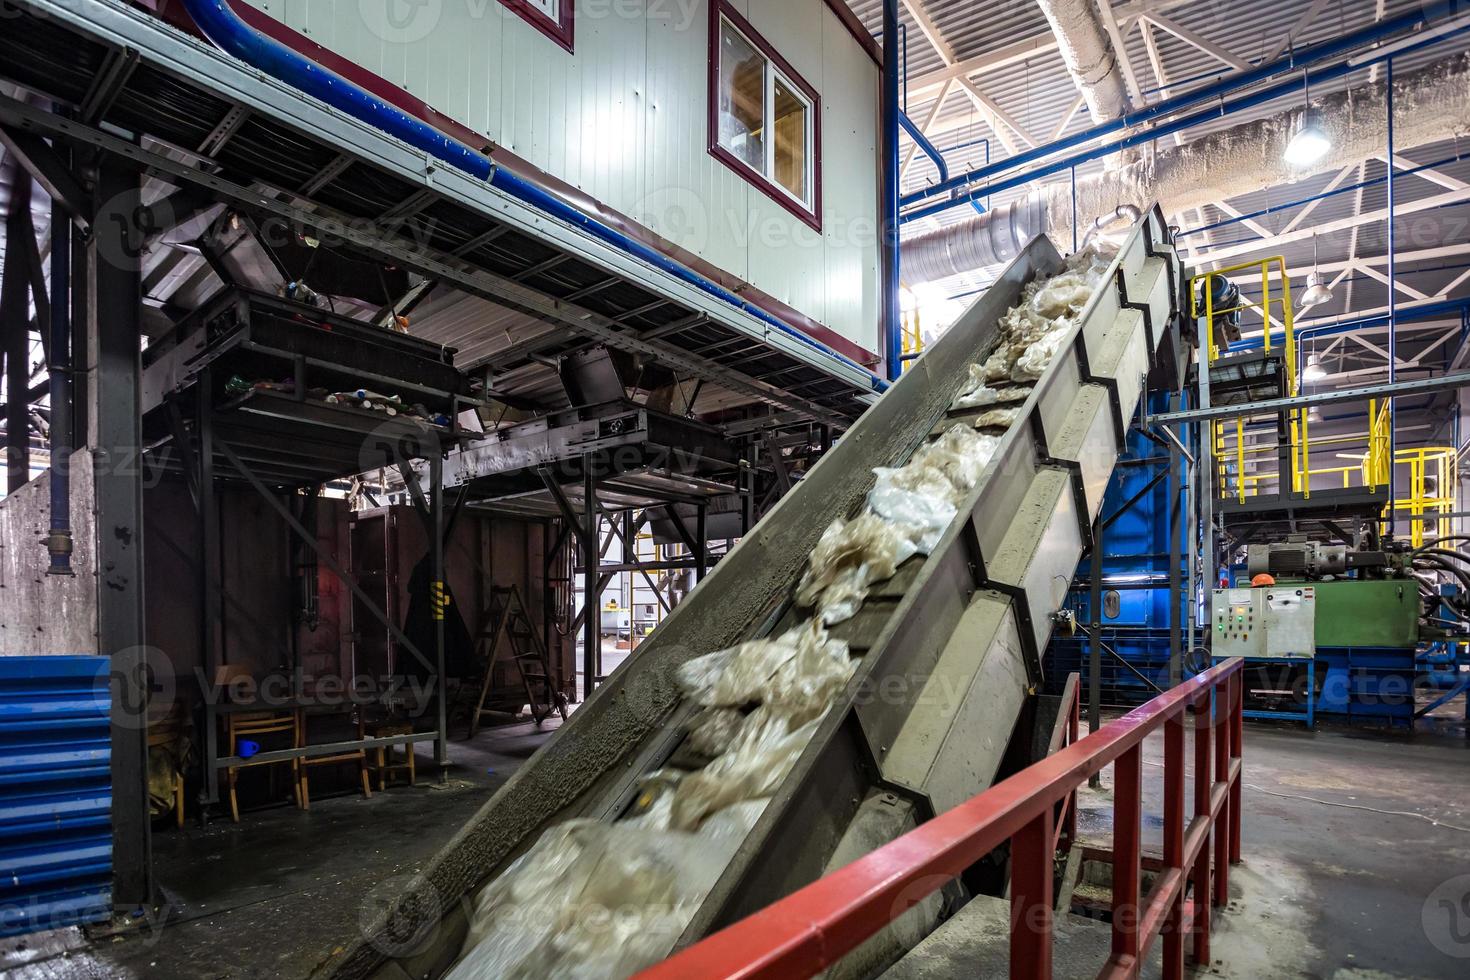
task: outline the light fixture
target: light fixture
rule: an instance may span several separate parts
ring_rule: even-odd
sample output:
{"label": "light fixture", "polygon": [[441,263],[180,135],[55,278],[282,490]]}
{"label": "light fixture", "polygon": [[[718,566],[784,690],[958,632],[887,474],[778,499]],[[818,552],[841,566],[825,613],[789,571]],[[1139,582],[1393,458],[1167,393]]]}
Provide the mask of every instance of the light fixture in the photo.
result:
{"label": "light fixture", "polygon": [[1324,304],[1330,302],[1333,298],[1333,293],[1323,274],[1314,269],[1309,275],[1307,281],[1307,288],[1301,299],[1301,305],[1305,308]]}
{"label": "light fixture", "polygon": [[1305,384],[1314,384],[1323,380],[1327,377],[1327,371],[1323,368],[1316,353],[1309,355],[1301,374],[1301,381]]}
{"label": "light fixture", "polygon": [[1331,301],[1333,297],[1331,288],[1326,282],[1324,277],[1319,270],[1317,238],[1313,237],[1313,269],[1307,280],[1307,288],[1301,299],[1303,309],[1324,304]]}
{"label": "light fixture", "polygon": [[1312,405],[1309,409],[1308,414],[1308,419],[1310,423],[1319,423],[1322,421],[1322,417],[1320,407],[1316,405]]}
{"label": "light fixture", "polygon": [[1303,76],[1305,104],[1293,127],[1291,138],[1283,155],[1285,162],[1294,167],[1307,167],[1319,161],[1331,147],[1331,141],[1326,132],[1325,118],[1322,112],[1311,105],[1309,81],[1304,69]]}
{"label": "light fixture", "polygon": [[1294,167],[1303,168],[1316,163],[1331,149],[1331,142],[1326,133],[1323,114],[1315,108],[1307,107],[1302,112],[1293,128],[1293,134],[1283,156],[1284,161]]}

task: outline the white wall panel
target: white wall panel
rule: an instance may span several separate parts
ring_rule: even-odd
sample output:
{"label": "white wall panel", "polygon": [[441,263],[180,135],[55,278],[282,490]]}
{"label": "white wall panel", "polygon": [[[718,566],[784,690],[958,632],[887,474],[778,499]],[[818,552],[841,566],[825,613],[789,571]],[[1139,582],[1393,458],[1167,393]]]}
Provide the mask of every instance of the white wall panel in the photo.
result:
{"label": "white wall panel", "polygon": [[870,350],[878,349],[879,259],[874,227],[877,215],[878,69],[822,0],[739,0],[733,5],[822,94],[824,233],[819,234],[707,153],[708,0],[657,0],[639,16],[627,16],[631,4],[606,0],[578,7],[572,55],[494,0],[433,0],[413,5],[394,0],[247,0],[314,41],[403,87],[432,106],[724,270],[782,300]]}

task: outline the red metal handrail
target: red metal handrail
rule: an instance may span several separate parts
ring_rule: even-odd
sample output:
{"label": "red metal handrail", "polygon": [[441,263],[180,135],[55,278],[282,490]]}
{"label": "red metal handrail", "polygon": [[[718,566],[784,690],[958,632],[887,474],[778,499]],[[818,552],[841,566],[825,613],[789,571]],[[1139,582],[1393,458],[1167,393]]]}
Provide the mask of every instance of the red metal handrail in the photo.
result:
{"label": "red metal handrail", "polygon": [[[1097,731],[871,853],[639,974],[641,980],[700,978],[785,978],[816,975],[1007,840],[1012,841],[1011,977],[1050,978],[1052,961],[1054,829],[1057,804],[1073,794],[1091,776],[1115,762],[1112,949],[1099,977],[1135,977],[1155,938],[1164,935],[1164,977],[1183,977],[1185,936],[1191,936],[1195,963],[1209,962],[1210,907],[1228,900],[1228,867],[1240,859],[1240,781],[1242,744],[1241,659],[1231,659],[1182,684]],[[1152,890],[1140,901],[1142,741],[1161,726],[1165,729],[1164,861]],[[1186,712],[1194,705],[1194,811],[1187,827],[1184,821]],[[1185,898],[1188,883],[1194,882],[1193,898]]]}

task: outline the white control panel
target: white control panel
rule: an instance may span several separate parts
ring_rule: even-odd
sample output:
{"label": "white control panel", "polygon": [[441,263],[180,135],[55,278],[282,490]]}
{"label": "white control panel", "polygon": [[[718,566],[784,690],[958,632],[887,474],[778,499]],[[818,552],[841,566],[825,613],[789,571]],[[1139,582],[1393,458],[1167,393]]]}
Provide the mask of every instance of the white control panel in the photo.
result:
{"label": "white control panel", "polygon": [[1315,656],[1315,589],[1311,585],[1291,584],[1259,588],[1216,589],[1213,594],[1211,624],[1212,652],[1215,657],[1284,658],[1310,658]]}

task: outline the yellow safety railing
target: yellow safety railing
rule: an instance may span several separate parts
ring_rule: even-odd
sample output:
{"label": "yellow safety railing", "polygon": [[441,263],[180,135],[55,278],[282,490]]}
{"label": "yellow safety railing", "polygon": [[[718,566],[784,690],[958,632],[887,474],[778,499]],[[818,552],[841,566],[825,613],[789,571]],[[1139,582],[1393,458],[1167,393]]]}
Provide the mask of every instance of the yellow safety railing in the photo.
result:
{"label": "yellow safety railing", "polygon": [[[1267,354],[1273,350],[1272,326],[1281,326],[1287,393],[1288,397],[1297,395],[1296,344],[1290,277],[1284,256],[1272,256],[1198,274],[1192,277],[1190,283],[1191,314],[1198,321],[1203,319],[1208,366],[1229,350],[1222,350],[1216,342],[1214,326],[1217,317],[1249,312],[1261,317],[1262,343]],[[1218,486],[1223,496],[1233,495],[1243,502],[1253,481],[1245,475],[1244,417],[1235,419],[1236,441],[1236,467],[1233,481],[1223,451],[1227,421],[1212,421],[1212,439],[1216,448]],[[1292,491],[1309,496],[1311,492],[1309,470],[1308,417],[1305,408],[1291,412],[1289,423]],[[1260,276],[1261,303],[1251,303],[1243,300],[1236,306],[1216,310],[1212,280],[1247,271],[1257,272]],[[1273,307],[1279,307],[1279,319],[1273,315]]]}
{"label": "yellow safety railing", "polygon": [[906,370],[923,351],[924,345],[919,312],[915,309],[909,313],[901,315],[901,352],[903,356],[901,370]]}

